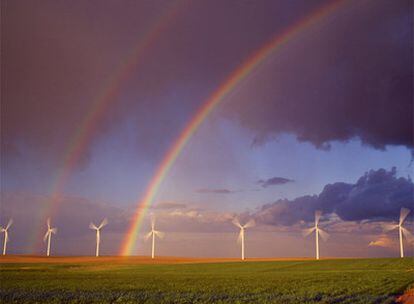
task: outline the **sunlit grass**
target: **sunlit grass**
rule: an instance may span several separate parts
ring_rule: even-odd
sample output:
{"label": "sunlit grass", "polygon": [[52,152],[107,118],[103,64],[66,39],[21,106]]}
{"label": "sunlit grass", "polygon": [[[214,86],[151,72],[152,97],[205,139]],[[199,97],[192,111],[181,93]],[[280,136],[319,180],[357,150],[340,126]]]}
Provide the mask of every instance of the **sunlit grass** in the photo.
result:
{"label": "sunlit grass", "polygon": [[414,258],[403,259],[359,259],[308,261],[289,261],[233,263],[156,265],[146,264],[124,265],[111,265],[82,263],[72,264],[1,264],[1,283],[0,294],[3,303],[317,303],[391,303],[414,282]]}

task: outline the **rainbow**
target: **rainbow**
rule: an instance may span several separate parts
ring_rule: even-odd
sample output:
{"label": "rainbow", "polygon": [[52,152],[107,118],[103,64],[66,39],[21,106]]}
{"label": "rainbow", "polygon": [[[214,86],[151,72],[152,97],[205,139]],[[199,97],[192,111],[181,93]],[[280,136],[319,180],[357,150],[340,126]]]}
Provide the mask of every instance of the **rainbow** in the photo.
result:
{"label": "rainbow", "polygon": [[157,40],[175,18],[185,2],[182,0],[178,0],[167,6],[164,11],[149,28],[149,29],[134,47],[126,58],[120,65],[116,72],[108,80],[104,88],[95,99],[90,109],[81,122],[75,132],[62,159],[62,165],[58,171],[51,187],[51,194],[49,199],[43,204],[42,209],[39,213],[39,218],[43,220],[36,221],[42,226],[35,227],[28,252],[34,252],[37,240],[42,239],[38,236],[44,231],[40,228],[46,223],[46,218],[51,217],[56,214],[62,192],[70,177],[74,167],[76,166],[96,131],[98,125],[111,103],[115,98],[122,84],[132,73]]}
{"label": "rainbow", "polygon": [[230,75],[206,100],[187,124],[166,154],[157,169],[147,188],[143,198],[138,202],[138,206],[133,216],[132,223],[122,244],[120,251],[120,255],[132,255],[139,231],[140,227],[145,216],[146,210],[150,207],[154,200],[162,183],[178,157],[188,142],[206,118],[225,98],[231,92],[250,74],[271,55],[273,54],[301,32],[313,25],[338,9],[345,0],[339,0],[322,7],[287,29],[282,33],[277,35],[257,50],[238,67]]}

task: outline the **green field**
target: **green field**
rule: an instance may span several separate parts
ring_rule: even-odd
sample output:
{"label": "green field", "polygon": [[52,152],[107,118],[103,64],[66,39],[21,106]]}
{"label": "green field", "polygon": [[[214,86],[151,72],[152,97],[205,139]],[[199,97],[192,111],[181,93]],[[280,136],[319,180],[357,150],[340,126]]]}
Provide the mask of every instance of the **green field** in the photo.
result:
{"label": "green field", "polygon": [[84,263],[63,263],[1,264],[1,284],[0,293],[2,303],[393,303],[398,295],[414,285],[414,258],[403,259],[356,259],[307,261],[236,262],[205,264],[140,264],[130,265],[126,264],[112,265]]}

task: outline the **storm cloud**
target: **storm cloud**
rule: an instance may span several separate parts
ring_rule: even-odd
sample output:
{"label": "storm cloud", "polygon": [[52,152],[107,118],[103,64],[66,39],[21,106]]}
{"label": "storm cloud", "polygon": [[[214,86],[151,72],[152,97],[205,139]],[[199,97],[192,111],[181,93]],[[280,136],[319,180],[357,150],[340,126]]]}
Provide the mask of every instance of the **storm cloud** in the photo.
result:
{"label": "storm cloud", "polygon": [[[241,61],[278,31],[286,27],[315,9],[323,1],[295,3],[269,3],[263,2],[252,4],[233,2],[224,3],[177,1],[182,3],[168,5],[164,2],[127,2],[118,4],[95,1],[71,3],[44,0],[41,5],[25,1],[13,1],[1,2],[2,29],[1,126],[1,143],[3,158],[15,157],[30,150],[32,157],[59,160],[72,138],[87,117],[103,99],[105,104],[89,131],[91,137],[82,151],[81,159],[86,162],[93,144],[127,118],[132,120],[139,148],[155,158],[160,157],[175,136],[206,98]],[[155,29],[160,33],[151,36],[150,50],[144,48],[132,62],[130,56],[139,45],[145,44],[146,38]],[[177,12],[163,27],[159,28],[159,22],[168,11],[173,9]],[[284,12],[280,18],[274,18],[275,12]],[[153,124],[154,116],[163,123]],[[130,75],[124,71],[127,64]]]}
{"label": "storm cloud", "polygon": [[315,210],[320,210],[325,214],[336,214],[341,220],[348,221],[376,220],[381,221],[397,220],[401,208],[405,207],[412,210],[414,205],[414,184],[410,178],[396,177],[396,168],[389,170],[381,169],[368,171],[364,176],[360,177],[356,183],[352,184],[340,182],[326,185],[319,195],[304,196],[291,200],[284,199],[262,206],[255,216],[259,222],[271,225],[292,225],[301,221],[310,222],[314,221],[314,214]]}
{"label": "storm cloud", "polygon": [[340,12],[336,15],[334,26],[321,25],[307,32],[305,38],[290,43],[263,66],[259,70],[231,99],[227,106],[228,114],[254,132],[254,144],[260,144],[285,133],[294,134],[299,141],[309,142],[319,148],[327,149],[335,141],[346,142],[353,139],[359,139],[364,144],[377,149],[384,149],[388,146],[403,146],[413,148],[413,29],[413,1],[375,1],[351,7],[352,19],[348,18]]}
{"label": "storm cloud", "polygon": [[[413,16],[412,1],[381,1],[351,2],[334,14],[334,26],[316,27],[290,42],[277,53],[225,102],[239,122],[255,132],[255,142],[259,143],[285,132],[295,134],[299,140],[311,142],[319,147],[327,147],[332,140],[346,141],[356,137],[371,146],[382,149],[388,145],[404,145],[412,148]],[[113,77],[136,45],[166,10],[162,2],[130,2],[119,5],[91,1],[72,4],[44,0],[41,5],[20,1],[2,2],[2,81],[1,141],[4,163],[10,163],[8,158],[26,152],[35,158],[60,159],[79,126],[109,85],[113,85]],[[324,1],[273,2],[269,1],[244,3],[230,1],[219,5],[214,2],[195,2],[180,8],[165,32],[154,40],[153,48],[138,63],[109,98],[108,105],[91,130],[91,137],[80,158],[87,159],[94,142],[128,116],[134,116],[136,140],[147,155],[161,156],[171,139],[215,88],[253,52],[270,39],[323,5]],[[162,124],[152,124],[154,112]],[[177,102],[180,102],[180,118],[176,114]],[[96,18],[87,17],[93,12]]]}

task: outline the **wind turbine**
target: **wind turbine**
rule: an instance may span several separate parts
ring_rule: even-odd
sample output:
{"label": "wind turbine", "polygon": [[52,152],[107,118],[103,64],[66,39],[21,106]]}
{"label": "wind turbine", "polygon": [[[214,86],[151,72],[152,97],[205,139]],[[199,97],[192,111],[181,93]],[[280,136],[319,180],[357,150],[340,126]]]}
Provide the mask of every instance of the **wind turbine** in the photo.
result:
{"label": "wind turbine", "polygon": [[242,225],[240,223],[238,219],[236,217],[232,222],[234,225],[240,228],[240,231],[237,242],[241,243],[241,259],[244,260],[245,258],[245,238],[244,240],[245,233],[245,229],[248,228],[255,226],[255,222],[253,219],[249,220],[246,224]]}
{"label": "wind turbine", "polygon": [[402,258],[404,257],[403,238],[404,234],[407,238],[412,238],[412,234],[405,228],[402,226],[410,211],[409,209],[403,207],[400,211],[400,215],[399,224],[397,225],[386,225],[385,227],[385,231],[389,231],[393,230],[397,228],[399,229],[399,233],[400,251],[400,257]]}
{"label": "wind turbine", "polygon": [[155,236],[157,236],[162,239],[164,237],[164,233],[159,231],[155,230],[155,220],[153,217],[151,220],[151,230],[144,238],[148,240],[151,236],[152,238],[152,247],[151,258],[154,259],[155,257]]}
{"label": "wind turbine", "polygon": [[108,222],[106,218],[105,218],[98,227],[96,225],[91,222],[89,226],[90,229],[96,230],[96,257],[100,256],[99,255],[100,239],[100,231]]}
{"label": "wind turbine", "polygon": [[6,253],[7,246],[7,242],[9,241],[8,233],[8,229],[9,229],[13,222],[13,220],[11,219],[9,219],[8,223],[5,228],[1,227],[0,226],[0,231],[3,232],[4,232],[4,238],[3,249],[3,253],[1,254],[5,255]]}
{"label": "wind turbine", "polygon": [[56,234],[57,232],[57,228],[51,228],[50,219],[49,217],[47,220],[47,231],[45,235],[44,236],[43,241],[45,242],[47,239],[47,256],[50,256],[51,237],[52,234]]}
{"label": "wind turbine", "polygon": [[321,217],[322,213],[322,212],[318,210],[319,211],[315,211],[315,226],[304,231],[304,236],[308,236],[309,235],[314,231],[315,231],[316,253],[316,259],[319,260],[319,234],[324,241],[328,240],[329,234],[318,227],[319,221]]}

